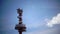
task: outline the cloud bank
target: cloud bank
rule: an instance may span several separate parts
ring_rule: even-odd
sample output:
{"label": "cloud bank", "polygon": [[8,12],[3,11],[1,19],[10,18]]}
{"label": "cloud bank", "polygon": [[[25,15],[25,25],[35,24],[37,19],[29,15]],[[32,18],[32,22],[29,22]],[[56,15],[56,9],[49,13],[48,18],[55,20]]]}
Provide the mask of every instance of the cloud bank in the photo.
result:
{"label": "cloud bank", "polygon": [[52,27],[56,24],[60,24],[60,13],[58,13],[57,16],[52,17],[52,19],[50,21],[48,18],[47,23],[46,25],[50,27]]}

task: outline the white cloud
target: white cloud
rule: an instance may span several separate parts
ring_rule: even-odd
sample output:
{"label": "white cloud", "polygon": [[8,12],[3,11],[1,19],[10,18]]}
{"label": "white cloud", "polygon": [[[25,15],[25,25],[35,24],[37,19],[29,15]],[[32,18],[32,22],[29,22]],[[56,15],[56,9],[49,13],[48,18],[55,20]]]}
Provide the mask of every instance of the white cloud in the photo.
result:
{"label": "white cloud", "polygon": [[53,19],[49,20],[48,18],[47,23],[46,25],[50,27],[52,27],[56,24],[60,24],[60,13],[58,14],[56,14],[58,15],[51,18]]}

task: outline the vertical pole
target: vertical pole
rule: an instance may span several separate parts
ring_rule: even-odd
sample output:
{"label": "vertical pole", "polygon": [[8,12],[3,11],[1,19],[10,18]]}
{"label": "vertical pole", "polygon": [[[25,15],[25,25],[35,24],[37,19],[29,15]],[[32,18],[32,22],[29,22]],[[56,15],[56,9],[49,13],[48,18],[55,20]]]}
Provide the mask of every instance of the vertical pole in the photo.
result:
{"label": "vertical pole", "polygon": [[19,34],[22,34],[22,31],[19,31]]}

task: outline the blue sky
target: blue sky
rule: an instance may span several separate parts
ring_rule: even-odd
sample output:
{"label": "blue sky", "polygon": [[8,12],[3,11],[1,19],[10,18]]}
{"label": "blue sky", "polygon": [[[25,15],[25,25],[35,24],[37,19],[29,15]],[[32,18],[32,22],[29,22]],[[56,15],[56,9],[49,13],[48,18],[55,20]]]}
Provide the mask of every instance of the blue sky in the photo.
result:
{"label": "blue sky", "polygon": [[[23,11],[23,23],[26,25],[27,29],[26,30],[28,31],[22,33],[25,34],[59,34],[60,29],[59,25],[60,27],[60,17],[59,19],[60,15],[60,0],[0,0],[0,33],[3,34],[18,34],[18,31],[14,29],[16,24],[18,24],[18,20],[17,15],[18,17],[17,10],[19,8],[21,8]],[[49,26],[53,25],[52,26],[52,27]],[[55,22],[52,22],[53,21]]]}

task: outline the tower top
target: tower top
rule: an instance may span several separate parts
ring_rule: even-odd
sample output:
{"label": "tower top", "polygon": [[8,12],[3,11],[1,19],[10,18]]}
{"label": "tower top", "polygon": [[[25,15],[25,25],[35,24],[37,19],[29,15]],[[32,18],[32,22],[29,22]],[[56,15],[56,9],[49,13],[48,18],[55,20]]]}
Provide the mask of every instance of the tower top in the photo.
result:
{"label": "tower top", "polygon": [[23,12],[22,9],[18,8],[17,10],[17,14],[18,12],[19,14]]}

